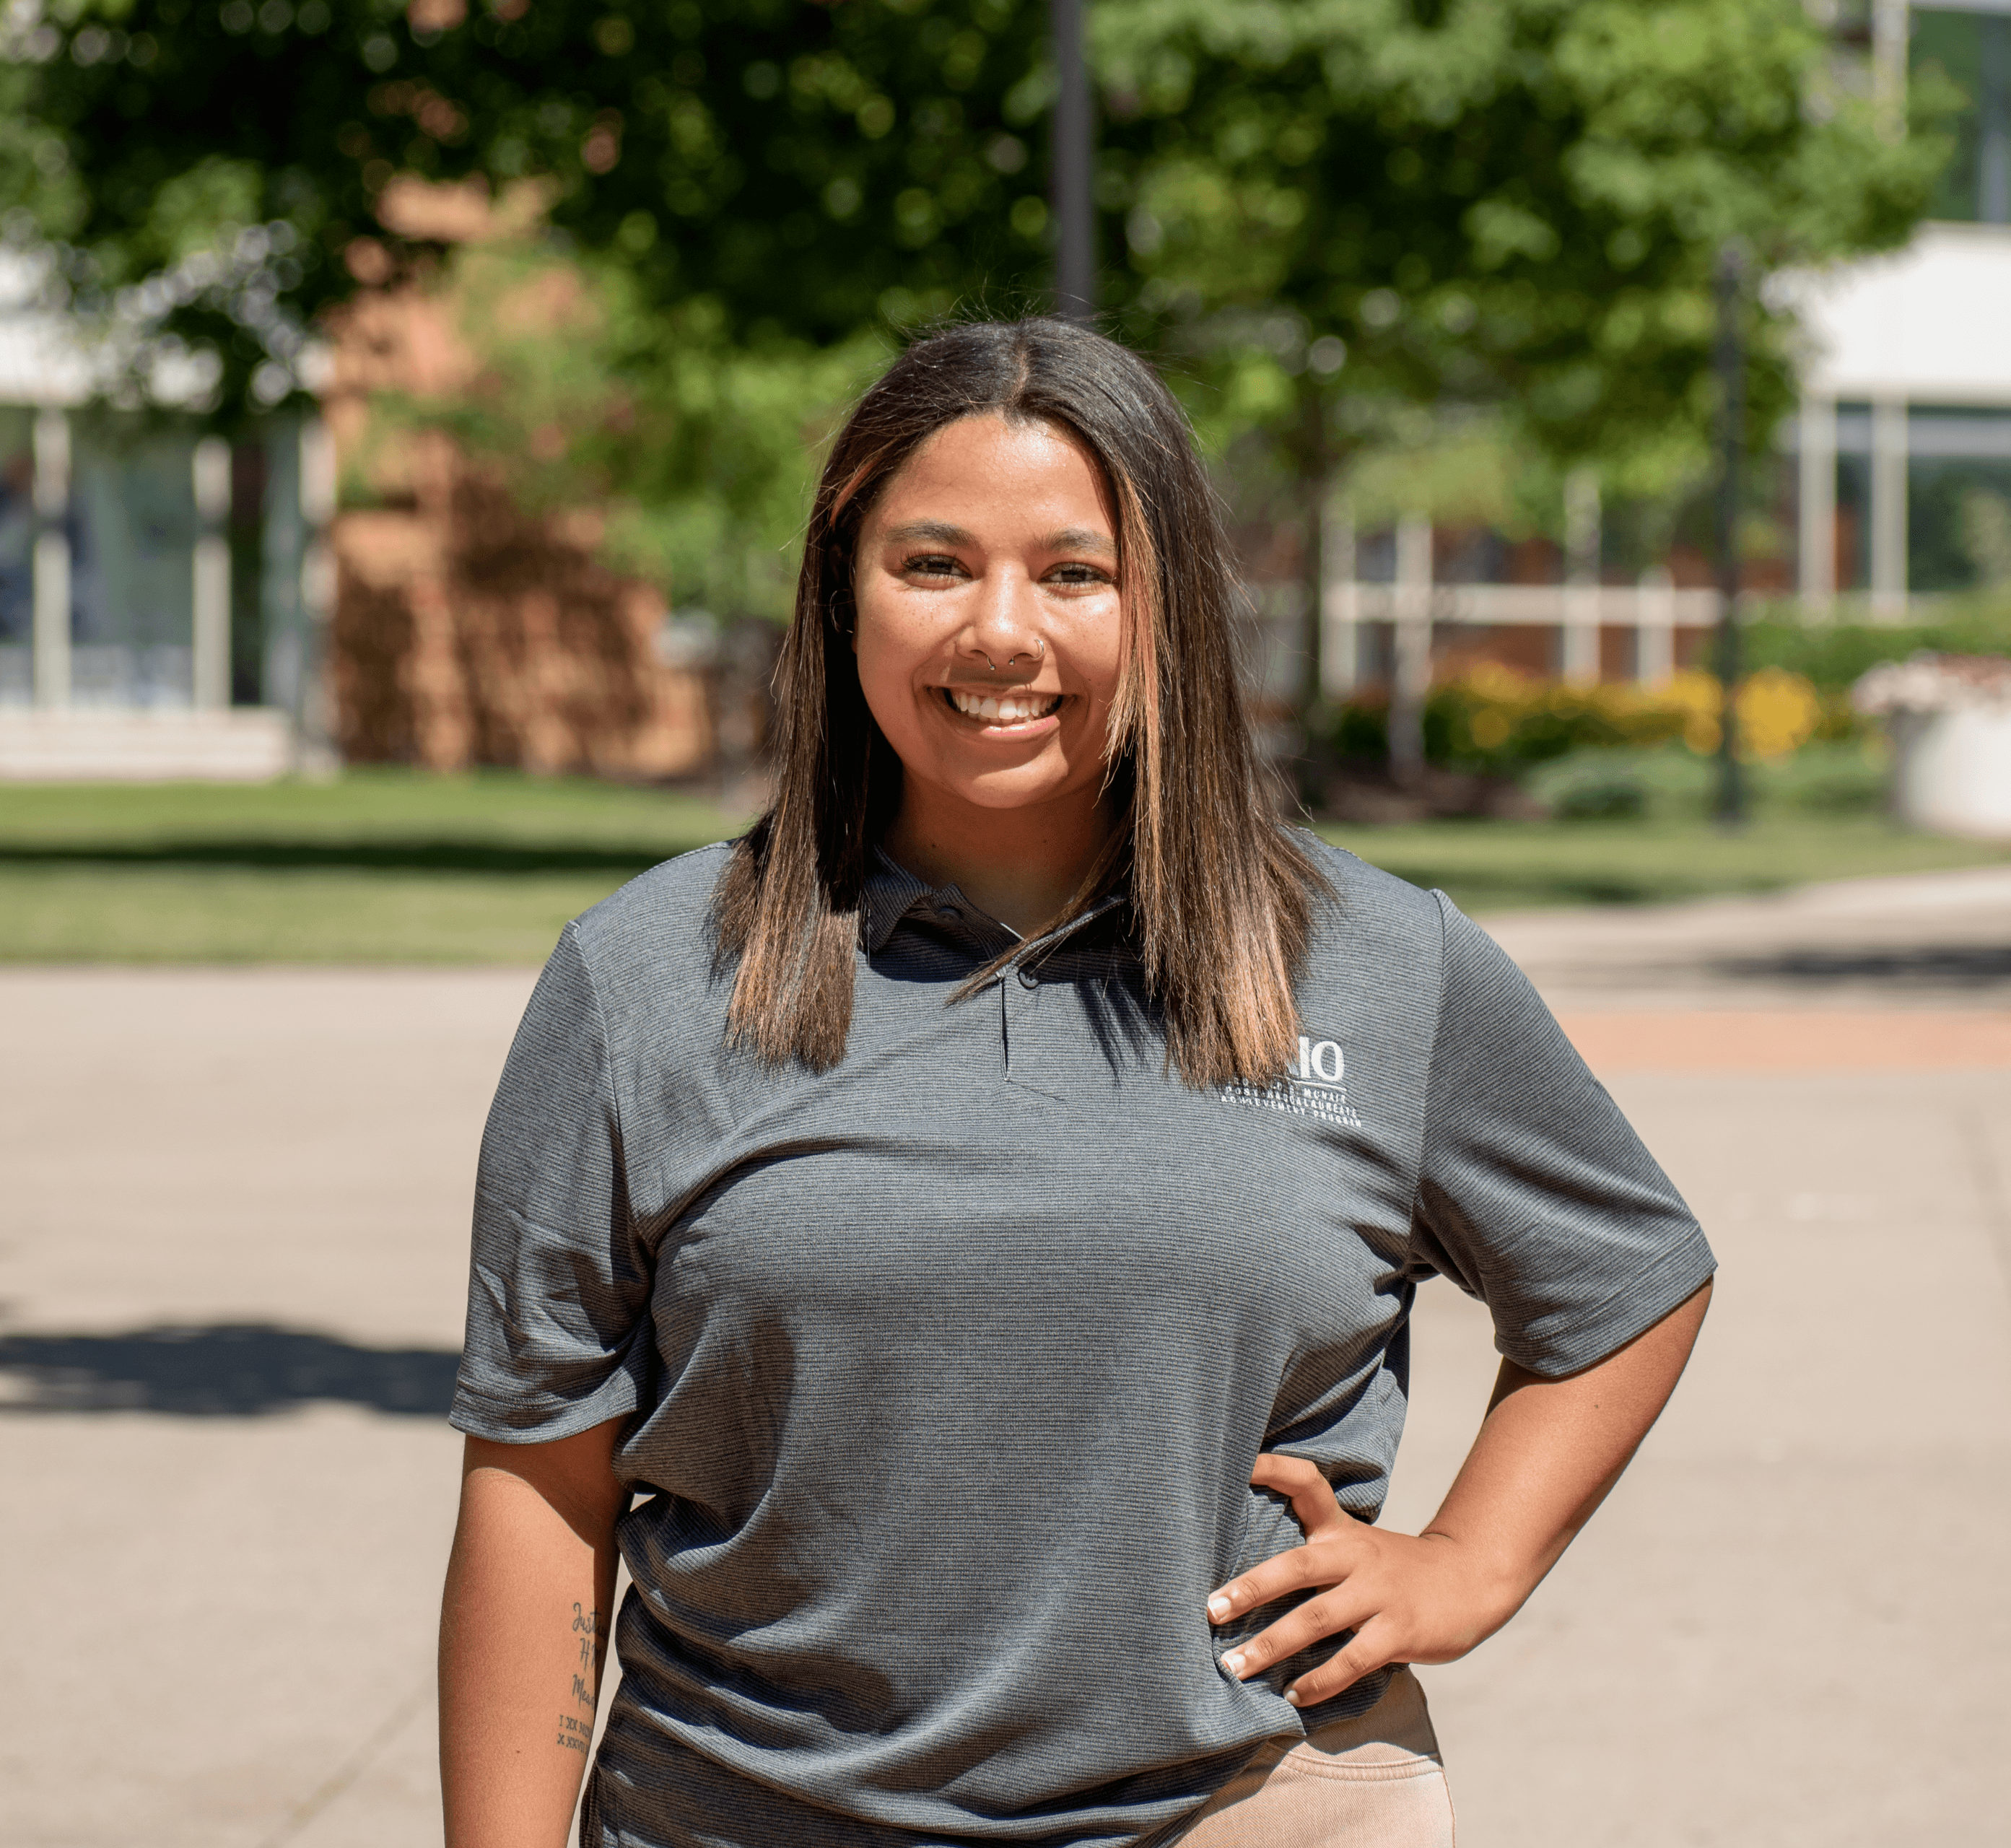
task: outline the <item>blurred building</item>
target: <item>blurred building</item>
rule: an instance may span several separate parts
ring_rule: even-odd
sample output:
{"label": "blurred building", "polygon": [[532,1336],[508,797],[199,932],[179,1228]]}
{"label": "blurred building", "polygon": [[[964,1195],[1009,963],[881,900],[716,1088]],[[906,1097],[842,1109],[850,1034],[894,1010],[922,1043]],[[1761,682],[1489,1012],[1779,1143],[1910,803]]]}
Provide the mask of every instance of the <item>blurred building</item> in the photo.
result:
{"label": "blurred building", "polygon": [[1895,618],[1917,597],[2011,582],[2011,0],[1968,0],[1963,5],[1902,8],[1910,61],[1951,78],[1967,99],[1956,123],[1956,154],[1942,177],[1934,217],[1904,252],[1806,283],[1802,306],[1813,345],[1799,418],[1785,437],[1797,460],[1797,590],[1815,615],[1842,602]]}
{"label": "blurred building", "polygon": [[233,447],[172,419],[89,408],[94,383],[87,357],[61,319],[28,305],[26,271],[0,268],[0,774],[261,777],[279,773],[292,757],[304,617],[298,593],[308,536],[297,505],[299,425],[276,427],[265,442]]}
{"label": "blurred building", "polygon": [[111,411],[96,403],[91,358],[62,319],[34,308],[26,271],[0,272],[0,778],[262,778],[336,760],[407,762],[444,770],[490,764],[638,778],[684,775],[708,767],[719,729],[710,661],[682,633],[667,639],[661,593],[596,564],[589,521],[529,518],[459,460],[445,439],[414,440],[362,479],[365,505],[337,512],[338,440],[360,439],[373,390],[408,390],[452,357],[416,297],[367,294],[337,330],[324,416],[274,418],[233,443],[205,434],[189,416]]}
{"label": "blurred building", "polygon": [[347,761],[406,762],[447,771],[480,764],[648,779],[690,775],[712,764],[719,730],[711,661],[671,630],[661,590],[597,561],[598,516],[590,509],[533,515],[437,429],[378,430],[372,407],[387,394],[402,401],[450,396],[475,374],[447,304],[417,289],[367,290],[347,304],[332,326],[332,363],[322,408],[358,504],[334,519],[329,541],[336,582],[327,664],[335,743]]}

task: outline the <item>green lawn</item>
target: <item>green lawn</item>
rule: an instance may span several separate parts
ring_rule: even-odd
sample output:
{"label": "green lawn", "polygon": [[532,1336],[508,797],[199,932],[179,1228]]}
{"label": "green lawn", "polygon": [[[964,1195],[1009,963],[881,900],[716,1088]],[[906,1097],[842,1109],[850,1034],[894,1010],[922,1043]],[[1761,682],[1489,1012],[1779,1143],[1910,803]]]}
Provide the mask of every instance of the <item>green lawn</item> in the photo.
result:
{"label": "green lawn", "polygon": [[1564,905],[1647,903],[1730,893],[1760,892],[1817,881],[1914,872],[2003,862],[2011,852],[1986,844],[1902,833],[1874,815],[1764,813],[1742,831],[1728,836],[1702,821],[1667,819],[1537,823],[1443,822],[1379,828],[1322,828],[1324,836],[1415,884],[1442,887],[1465,909],[1473,913]]}
{"label": "green lawn", "polygon": [[542,961],[566,921],[653,863],[737,831],[744,821],[684,794],[497,773],[448,777],[373,770],[351,771],[335,781],[256,785],[22,786],[0,789],[0,961],[533,963]]}
{"label": "green lawn", "polygon": [[[0,786],[0,961],[534,963],[543,959],[564,921],[657,860],[733,832],[745,821],[687,795],[497,773],[444,778],[393,771],[354,771],[332,782],[230,786]],[[2005,849],[1899,833],[1866,813],[1764,807],[1749,831],[1727,838],[1700,822],[1666,817],[1544,824],[1456,823],[1327,830],[1330,838],[1408,879],[1443,887],[1470,910],[1591,903],[1640,903],[1717,892],[1759,891],[1816,879],[1928,870],[2004,860]]]}

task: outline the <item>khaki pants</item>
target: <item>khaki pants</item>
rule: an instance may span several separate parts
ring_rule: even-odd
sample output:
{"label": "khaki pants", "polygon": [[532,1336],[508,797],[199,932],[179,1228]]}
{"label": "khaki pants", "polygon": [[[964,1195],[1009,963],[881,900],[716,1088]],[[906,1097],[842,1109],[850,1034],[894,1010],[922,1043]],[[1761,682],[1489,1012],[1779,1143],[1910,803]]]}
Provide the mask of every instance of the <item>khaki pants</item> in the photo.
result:
{"label": "khaki pants", "polygon": [[1397,1672],[1383,1698],[1365,1714],[1322,1727],[1302,1742],[1280,1738],[1262,1747],[1247,1767],[1166,1842],[1179,1848],[1454,1848],[1454,1816],[1440,1754],[1422,1689],[1408,1668]]}

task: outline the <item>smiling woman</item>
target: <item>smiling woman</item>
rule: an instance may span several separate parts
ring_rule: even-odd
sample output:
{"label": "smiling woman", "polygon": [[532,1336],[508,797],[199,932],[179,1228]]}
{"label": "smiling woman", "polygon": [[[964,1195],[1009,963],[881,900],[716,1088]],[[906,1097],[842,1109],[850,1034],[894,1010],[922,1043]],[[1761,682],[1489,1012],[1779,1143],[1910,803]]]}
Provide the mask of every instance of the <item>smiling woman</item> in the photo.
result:
{"label": "smiling woman", "polygon": [[[779,669],[778,796],[721,882],[721,941],[739,957],[732,1028],[769,1057],[825,1066],[844,1054],[860,903],[876,845],[918,873],[954,879],[1016,931],[1061,931],[1109,894],[1125,894],[1173,1060],[1190,1083],[1255,1079],[1281,1066],[1297,1032],[1290,984],[1306,943],[1311,903],[1326,887],[1299,835],[1277,826],[1252,753],[1230,632],[1233,577],[1213,499],[1177,405],[1148,368],[1123,347],[1060,321],[965,326],[913,348],[863,402],[828,460],[809,525],[796,615]],[[1011,698],[1016,721],[982,710],[984,700]],[[1020,702],[1056,700],[1037,715]]]}
{"label": "smiling woman", "polygon": [[[1509,1619],[1613,1482],[1673,1385],[1701,1316],[1712,1258],[1692,1218],[1511,964],[1450,905],[1279,823],[1255,766],[1230,646],[1233,579],[1210,494],[1173,400],[1138,358],[1082,327],[1042,321],[957,328],[911,348],[854,412],[822,473],[782,664],[775,800],[744,839],[659,866],[569,926],[532,1000],[493,1109],[478,1184],[467,1344],[452,1417],[469,1441],[442,1630],[443,1771],[450,1848],[561,1848],[593,1728],[618,1544],[633,1578],[616,1635],[625,1674],[587,1785],[580,1839],[597,1848],[1450,1848],[1450,1800],[1413,1664],[1458,1657]],[[1436,1273],[1487,1299],[1507,1361],[1461,1476],[1423,1535],[1376,1526],[1408,1398],[1408,1322],[1416,1287]]]}

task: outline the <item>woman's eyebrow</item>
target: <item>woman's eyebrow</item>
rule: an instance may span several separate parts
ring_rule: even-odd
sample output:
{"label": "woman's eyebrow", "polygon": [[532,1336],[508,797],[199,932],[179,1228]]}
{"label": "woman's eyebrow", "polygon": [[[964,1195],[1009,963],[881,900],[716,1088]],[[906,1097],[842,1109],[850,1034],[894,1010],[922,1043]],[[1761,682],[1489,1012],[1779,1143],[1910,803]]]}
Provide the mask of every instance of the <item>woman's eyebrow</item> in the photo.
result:
{"label": "woman's eyebrow", "polygon": [[913,521],[888,529],[884,536],[884,543],[898,544],[930,542],[954,547],[968,547],[975,543],[973,536],[967,530],[950,523],[926,519]]}
{"label": "woman's eyebrow", "polygon": [[1116,557],[1115,543],[1105,535],[1090,529],[1070,528],[1051,533],[1042,542],[1045,549],[1052,551],[1086,551],[1107,557]]}

